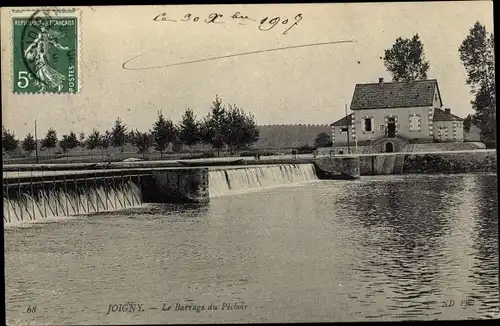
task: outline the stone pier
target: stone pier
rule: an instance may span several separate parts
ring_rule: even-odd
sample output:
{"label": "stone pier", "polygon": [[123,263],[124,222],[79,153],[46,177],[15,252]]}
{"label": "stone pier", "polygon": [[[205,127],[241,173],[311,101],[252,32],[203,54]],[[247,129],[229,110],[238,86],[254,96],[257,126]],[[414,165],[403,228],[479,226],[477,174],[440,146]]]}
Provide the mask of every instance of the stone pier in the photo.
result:
{"label": "stone pier", "polygon": [[315,167],[316,173],[319,179],[333,179],[331,180],[339,179],[343,180],[348,179],[358,179],[360,176],[360,161],[358,156],[339,156],[335,157],[325,157],[314,159],[313,163]]}
{"label": "stone pier", "polygon": [[143,195],[148,197],[148,202],[165,203],[205,203],[209,202],[208,168],[187,168],[183,169],[175,169],[153,170],[151,179],[144,185],[147,189],[143,189]]}

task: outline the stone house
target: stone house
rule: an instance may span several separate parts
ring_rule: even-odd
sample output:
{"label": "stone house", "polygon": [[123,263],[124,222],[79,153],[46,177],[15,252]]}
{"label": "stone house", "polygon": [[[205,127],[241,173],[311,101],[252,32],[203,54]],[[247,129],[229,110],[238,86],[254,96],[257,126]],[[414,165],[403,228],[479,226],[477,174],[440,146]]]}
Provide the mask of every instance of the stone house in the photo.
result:
{"label": "stone house", "polygon": [[351,146],[362,146],[365,152],[394,152],[406,150],[408,145],[414,143],[449,142],[463,142],[464,138],[463,125],[463,119],[451,113],[449,108],[442,109],[442,102],[437,79],[407,82],[385,82],[381,77],[378,83],[356,84],[350,108],[353,113],[331,124],[333,147],[344,152],[348,139]]}

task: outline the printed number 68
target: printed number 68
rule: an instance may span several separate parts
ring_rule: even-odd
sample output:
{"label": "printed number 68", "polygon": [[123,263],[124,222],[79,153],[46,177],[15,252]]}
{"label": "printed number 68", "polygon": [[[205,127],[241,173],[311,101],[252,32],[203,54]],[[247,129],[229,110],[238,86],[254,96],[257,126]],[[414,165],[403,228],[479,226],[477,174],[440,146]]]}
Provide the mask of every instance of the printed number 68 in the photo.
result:
{"label": "printed number 68", "polygon": [[31,74],[26,71],[19,71],[18,74],[18,79],[17,85],[18,87],[23,89],[28,87],[29,85],[29,80],[33,78]]}

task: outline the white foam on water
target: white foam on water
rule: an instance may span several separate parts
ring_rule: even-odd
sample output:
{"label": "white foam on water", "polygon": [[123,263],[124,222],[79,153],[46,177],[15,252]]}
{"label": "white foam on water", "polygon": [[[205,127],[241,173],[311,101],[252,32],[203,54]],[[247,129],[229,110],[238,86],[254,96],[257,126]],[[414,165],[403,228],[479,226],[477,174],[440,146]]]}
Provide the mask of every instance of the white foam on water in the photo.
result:
{"label": "white foam on water", "polygon": [[318,180],[314,168],[313,164],[288,164],[284,165],[262,166],[244,168],[209,171],[209,189],[210,197],[218,197],[227,195],[240,194],[279,187],[294,186],[298,186],[302,184]]}
{"label": "white foam on water", "polygon": [[57,190],[43,190],[33,197],[28,194],[23,194],[18,198],[9,198],[3,197],[3,209],[4,225],[24,227],[28,227],[35,222],[52,222],[55,220],[62,220],[95,213],[115,211],[126,208],[137,207],[142,205],[142,198],[140,190],[134,183],[130,182],[125,184],[119,185],[115,188],[106,188],[102,187],[92,188],[77,193],[73,191]]}

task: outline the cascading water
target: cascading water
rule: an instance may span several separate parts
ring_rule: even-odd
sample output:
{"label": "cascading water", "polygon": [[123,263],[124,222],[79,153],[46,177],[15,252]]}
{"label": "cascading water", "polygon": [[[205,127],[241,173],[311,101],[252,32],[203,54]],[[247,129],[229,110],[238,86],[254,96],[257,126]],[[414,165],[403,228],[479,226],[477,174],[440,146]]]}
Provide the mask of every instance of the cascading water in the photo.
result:
{"label": "cascading water", "polygon": [[215,197],[235,193],[241,193],[250,190],[265,188],[269,188],[286,185],[296,184],[318,180],[314,168],[314,164],[290,164],[288,165],[280,165],[252,167],[218,170],[213,170],[209,172],[209,178],[210,196]]}
{"label": "cascading water", "polygon": [[33,195],[26,193],[22,193],[15,198],[3,197],[3,208],[4,224],[17,223],[17,222],[38,220],[51,217],[64,216],[71,216],[117,210],[130,207],[138,206],[142,204],[141,192],[138,186],[132,182],[126,182],[112,187],[105,187],[101,186],[78,189],[77,191],[60,189],[58,190],[48,190],[44,189]]}

